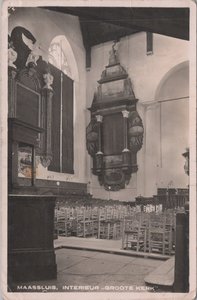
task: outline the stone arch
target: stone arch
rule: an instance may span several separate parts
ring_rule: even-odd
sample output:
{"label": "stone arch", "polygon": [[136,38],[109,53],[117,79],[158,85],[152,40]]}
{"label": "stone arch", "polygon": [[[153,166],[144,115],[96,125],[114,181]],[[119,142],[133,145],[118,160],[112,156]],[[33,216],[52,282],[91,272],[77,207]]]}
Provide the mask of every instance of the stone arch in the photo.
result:
{"label": "stone arch", "polygon": [[[156,89],[155,94],[155,98],[154,96],[155,101],[160,100],[160,97],[162,89],[164,85],[169,78],[171,78],[177,74],[182,70],[187,69],[189,74],[189,61],[187,60],[188,61],[184,61],[174,66],[169,70],[167,71],[160,81]],[[183,96],[187,96],[189,95],[185,95]]]}
{"label": "stone arch", "polygon": [[185,61],[178,64],[171,68],[162,78],[157,88],[155,95],[155,101],[159,103],[158,113],[159,127],[158,125],[159,137],[159,154],[158,181],[159,187],[168,186],[179,188],[187,188],[187,177],[184,172],[183,166],[184,162],[182,158],[182,154],[188,146],[189,140],[189,61]]}
{"label": "stone arch", "polygon": [[[55,37],[54,37],[51,42],[49,48],[49,52],[52,45],[57,44],[61,45],[62,52],[64,53],[66,61],[67,61],[68,67],[70,71],[67,75],[74,80],[75,83],[79,81],[79,74],[76,60],[71,46],[67,38],[63,35],[59,35]],[[50,60],[50,52],[49,54],[49,62]]]}

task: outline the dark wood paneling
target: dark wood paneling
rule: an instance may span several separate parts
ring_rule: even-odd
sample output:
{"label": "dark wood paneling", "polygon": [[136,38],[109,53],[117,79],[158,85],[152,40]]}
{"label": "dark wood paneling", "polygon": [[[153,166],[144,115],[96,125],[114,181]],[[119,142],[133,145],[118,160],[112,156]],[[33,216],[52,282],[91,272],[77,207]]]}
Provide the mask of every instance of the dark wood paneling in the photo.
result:
{"label": "dark wood paneling", "polygon": [[[34,188],[30,190],[30,189],[23,187],[23,189],[16,187],[13,188],[13,193],[20,194],[27,193],[27,194],[31,193],[36,194],[44,194],[61,195],[74,194],[83,195],[81,194],[86,195],[87,193],[87,184],[83,183],[72,182],[68,182],[51,180],[36,179]],[[25,185],[21,183],[25,180],[24,178],[20,178],[20,185]],[[57,183],[58,182],[61,184],[57,185]]]}
{"label": "dark wood paneling", "polygon": [[103,122],[102,139],[103,139],[102,143],[103,147],[103,151],[105,155],[111,155],[120,154],[124,148],[123,122],[123,118],[122,113],[118,113],[116,114],[108,115],[104,117]]}
{"label": "dark wood paneling", "polygon": [[182,212],[180,214],[180,212],[176,214],[176,240],[175,257],[174,278],[175,276],[174,282],[173,291],[177,293],[187,293],[189,290],[189,213],[187,210],[186,213]]}
{"label": "dark wood paneling", "polygon": [[64,74],[63,73],[62,90],[62,172],[64,173],[68,173],[72,174],[74,173],[73,168],[73,80]]}
{"label": "dark wood paneling", "polygon": [[28,195],[9,195],[8,202],[8,267],[9,287],[13,282],[20,281],[40,280],[39,279],[45,280],[55,278],[56,278],[57,270],[53,245],[54,219],[54,215],[55,197],[48,196]]}
{"label": "dark wood paneling", "polygon": [[33,91],[18,83],[16,86],[16,118],[17,118],[22,121],[37,127],[40,126],[40,115],[41,105],[40,94],[37,93]]}

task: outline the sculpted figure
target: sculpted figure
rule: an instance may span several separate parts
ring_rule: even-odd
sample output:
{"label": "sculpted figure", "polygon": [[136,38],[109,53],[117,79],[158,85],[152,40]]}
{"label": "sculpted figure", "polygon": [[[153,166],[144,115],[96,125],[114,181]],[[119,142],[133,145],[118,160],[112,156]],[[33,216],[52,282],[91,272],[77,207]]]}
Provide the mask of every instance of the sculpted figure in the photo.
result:
{"label": "sculpted figure", "polygon": [[52,86],[53,82],[53,76],[49,73],[45,73],[47,74],[43,74],[43,76],[45,84],[44,88],[46,88],[52,90],[51,84]]}
{"label": "sculpted figure", "polygon": [[112,50],[108,53],[110,54],[109,59],[109,65],[113,65],[118,63],[119,61],[117,51],[115,48],[115,47],[117,43],[117,41],[114,41],[114,44],[112,46]]}

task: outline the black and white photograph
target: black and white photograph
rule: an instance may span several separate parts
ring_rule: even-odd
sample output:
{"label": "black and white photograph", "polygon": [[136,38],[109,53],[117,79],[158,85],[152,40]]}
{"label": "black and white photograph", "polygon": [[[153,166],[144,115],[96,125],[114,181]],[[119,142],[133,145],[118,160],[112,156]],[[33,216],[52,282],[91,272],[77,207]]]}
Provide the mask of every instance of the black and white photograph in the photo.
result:
{"label": "black and white photograph", "polygon": [[1,296],[3,300],[22,299],[39,299],[108,299],[194,299],[196,294],[196,5],[194,1],[167,0],[93,1],[43,1],[15,0],[2,3],[1,58],[1,146],[0,151],[1,169],[0,173],[2,250],[1,259]]}

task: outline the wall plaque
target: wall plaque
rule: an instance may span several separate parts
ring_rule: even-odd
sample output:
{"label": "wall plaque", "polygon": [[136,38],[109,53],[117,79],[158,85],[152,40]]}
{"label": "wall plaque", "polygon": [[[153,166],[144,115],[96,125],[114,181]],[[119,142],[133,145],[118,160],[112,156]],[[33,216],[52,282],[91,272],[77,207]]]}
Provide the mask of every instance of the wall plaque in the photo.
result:
{"label": "wall plaque", "polygon": [[142,121],[136,109],[136,102],[138,101],[135,97],[130,78],[120,63],[114,45],[110,53],[109,64],[102,73],[98,88],[93,100],[92,105],[89,109],[91,113],[91,120],[86,131],[86,141],[87,149],[93,160],[93,166],[92,173],[97,176],[100,183],[107,190],[116,191],[125,188],[125,185],[129,183],[132,173],[137,172],[137,152],[141,149],[143,141],[143,134],[144,130]]}

